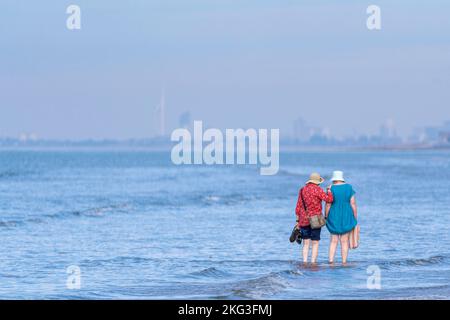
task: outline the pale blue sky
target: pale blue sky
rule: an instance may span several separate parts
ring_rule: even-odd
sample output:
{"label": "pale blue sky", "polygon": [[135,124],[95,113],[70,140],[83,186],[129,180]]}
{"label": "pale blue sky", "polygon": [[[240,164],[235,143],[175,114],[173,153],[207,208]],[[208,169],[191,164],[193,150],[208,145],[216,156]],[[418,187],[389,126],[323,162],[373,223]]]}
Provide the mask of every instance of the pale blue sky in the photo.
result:
{"label": "pale blue sky", "polygon": [[[165,82],[169,130],[176,127],[180,113],[190,110],[193,119],[203,120],[208,126],[223,128],[249,127],[280,128],[282,133],[289,134],[292,130],[292,121],[301,116],[313,125],[327,127],[337,136],[360,132],[375,133],[379,125],[387,118],[395,119],[399,132],[405,136],[414,126],[439,124],[450,117],[450,3],[446,1],[365,1],[171,0],[158,1],[54,0],[25,1],[21,0],[2,0],[0,14],[0,136],[16,136],[23,132],[35,132],[39,137],[64,139],[149,137],[156,133],[153,111],[159,100],[161,88]],[[66,6],[77,3],[82,9],[82,29],[77,31],[66,30]],[[369,31],[366,27],[366,7],[371,4],[380,5],[382,12],[382,31]]]}

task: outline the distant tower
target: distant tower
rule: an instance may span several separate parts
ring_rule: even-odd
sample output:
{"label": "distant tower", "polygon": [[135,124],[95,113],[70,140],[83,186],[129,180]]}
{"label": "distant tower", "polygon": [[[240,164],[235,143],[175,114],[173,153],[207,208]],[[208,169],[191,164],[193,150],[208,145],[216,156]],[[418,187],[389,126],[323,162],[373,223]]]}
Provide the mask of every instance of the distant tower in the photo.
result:
{"label": "distant tower", "polygon": [[306,121],[301,118],[296,119],[293,124],[293,129],[294,139],[300,141],[308,141],[311,136],[311,129],[306,122]]}
{"label": "distant tower", "polygon": [[393,138],[396,136],[396,132],[395,123],[393,119],[390,118],[385,121],[385,122],[380,128],[380,136],[384,139],[388,139]]}
{"label": "distant tower", "polygon": [[159,135],[161,136],[165,136],[165,91],[163,87],[162,91],[160,101],[156,109],[156,111],[159,116]]}

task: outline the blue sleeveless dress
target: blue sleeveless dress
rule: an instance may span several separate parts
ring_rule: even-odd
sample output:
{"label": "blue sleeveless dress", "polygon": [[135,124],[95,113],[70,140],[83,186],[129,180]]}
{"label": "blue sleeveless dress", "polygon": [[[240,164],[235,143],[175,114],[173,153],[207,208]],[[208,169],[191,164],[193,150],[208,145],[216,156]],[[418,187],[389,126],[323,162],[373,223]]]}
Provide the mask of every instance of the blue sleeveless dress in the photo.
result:
{"label": "blue sleeveless dress", "polygon": [[326,225],[328,230],[332,234],[339,235],[344,234],[350,231],[357,225],[357,221],[354,216],[350,201],[355,192],[350,184],[341,184],[339,185],[332,185],[331,190],[334,199],[330,209]]}

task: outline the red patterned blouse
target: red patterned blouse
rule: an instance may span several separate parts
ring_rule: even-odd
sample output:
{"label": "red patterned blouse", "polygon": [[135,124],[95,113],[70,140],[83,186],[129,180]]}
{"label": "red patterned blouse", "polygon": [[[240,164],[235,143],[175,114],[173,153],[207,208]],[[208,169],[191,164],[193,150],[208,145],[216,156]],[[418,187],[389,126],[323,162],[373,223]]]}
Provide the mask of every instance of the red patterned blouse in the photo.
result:
{"label": "red patterned blouse", "polygon": [[[322,201],[329,203],[333,203],[333,194],[329,190],[326,194],[321,187],[313,183],[308,183],[304,188],[300,190],[297,203],[296,210],[295,210],[298,222],[298,226],[303,227],[310,225],[308,218],[313,215],[317,215],[322,214]],[[302,198],[300,193],[303,189],[303,198],[308,212],[305,212],[302,202]]]}

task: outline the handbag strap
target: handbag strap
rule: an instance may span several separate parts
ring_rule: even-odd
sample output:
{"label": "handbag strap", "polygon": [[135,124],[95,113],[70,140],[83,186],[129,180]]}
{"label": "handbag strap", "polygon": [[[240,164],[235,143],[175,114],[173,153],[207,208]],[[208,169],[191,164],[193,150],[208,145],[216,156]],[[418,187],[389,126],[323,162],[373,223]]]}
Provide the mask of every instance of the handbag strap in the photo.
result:
{"label": "handbag strap", "polygon": [[303,192],[304,188],[303,187],[300,191],[300,195],[302,202],[303,207],[305,211],[306,216],[308,216],[307,211],[307,209],[305,201],[303,196]]}
{"label": "handbag strap", "polygon": [[300,196],[302,201],[303,207],[304,208],[306,217],[310,218],[310,215],[309,217],[308,212],[305,200],[304,201],[303,192],[304,188],[303,187],[300,191]]}

